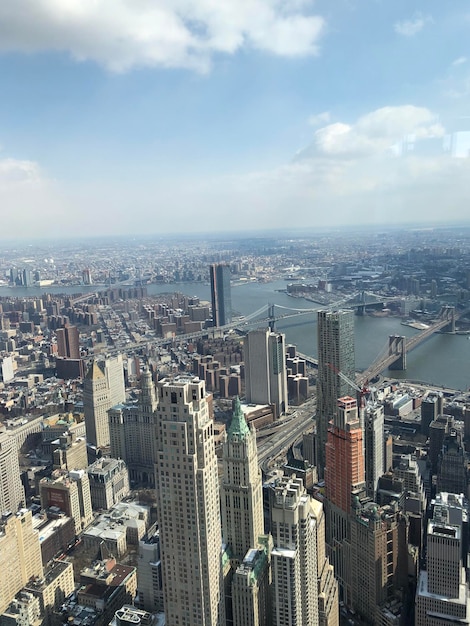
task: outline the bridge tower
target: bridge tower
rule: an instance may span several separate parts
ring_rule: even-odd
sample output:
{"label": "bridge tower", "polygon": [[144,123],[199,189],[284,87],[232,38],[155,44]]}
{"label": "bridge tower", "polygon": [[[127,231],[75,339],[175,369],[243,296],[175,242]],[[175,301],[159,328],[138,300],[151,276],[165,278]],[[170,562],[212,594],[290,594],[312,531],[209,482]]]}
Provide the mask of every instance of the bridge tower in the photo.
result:
{"label": "bridge tower", "polygon": [[455,307],[451,306],[444,306],[441,310],[440,317],[443,319],[449,320],[449,324],[445,326],[442,330],[448,329],[448,332],[455,333]]}
{"label": "bridge tower", "polygon": [[275,305],[273,304],[269,304],[268,307],[268,315],[269,321],[268,323],[270,331],[273,332],[275,331],[275,320],[276,322],[275,315]]}
{"label": "bridge tower", "polygon": [[391,335],[389,338],[389,356],[396,355],[397,359],[389,366],[389,369],[394,370],[398,370],[402,371],[406,370],[406,337],[402,336],[395,335]]}
{"label": "bridge tower", "polygon": [[364,289],[360,294],[359,299],[359,303],[362,303],[357,307],[356,314],[359,316],[363,316],[365,315],[366,305],[366,295]]}

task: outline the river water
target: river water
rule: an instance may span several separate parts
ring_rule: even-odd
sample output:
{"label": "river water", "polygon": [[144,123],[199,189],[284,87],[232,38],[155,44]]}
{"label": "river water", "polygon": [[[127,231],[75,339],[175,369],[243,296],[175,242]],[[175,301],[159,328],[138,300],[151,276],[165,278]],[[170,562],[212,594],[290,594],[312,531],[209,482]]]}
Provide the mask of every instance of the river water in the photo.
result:
{"label": "river water", "polygon": [[[395,377],[422,381],[455,389],[467,390],[470,386],[470,342],[466,335],[435,334],[407,355],[407,372],[392,372]],[[386,317],[355,316],[355,336],[356,368],[365,369],[385,350],[389,335],[403,335],[408,337],[420,332],[401,324],[400,318]],[[320,308],[316,304],[288,296],[278,290],[286,288],[285,281],[274,281],[270,283],[250,283],[232,287],[232,305],[235,312],[244,315],[248,315],[268,304],[275,304],[290,308],[301,309]],[[301,352],[313,356],[317,355],[316,334],[316,313],[278,321],[275,328],[285,334],[287,343],[295,344]],[[202,283],[179,283],[161,285],[153,284],[147,286],[149,295],[178,291],[190,296],[197,296],[203,300],[210,300],[210,286]],[[69,293],[96,291],[96,286],[84,287],[52,288],[16,288],[0,287],[0,296],[22,297],[27,296],[38,296],[44,293]]]}

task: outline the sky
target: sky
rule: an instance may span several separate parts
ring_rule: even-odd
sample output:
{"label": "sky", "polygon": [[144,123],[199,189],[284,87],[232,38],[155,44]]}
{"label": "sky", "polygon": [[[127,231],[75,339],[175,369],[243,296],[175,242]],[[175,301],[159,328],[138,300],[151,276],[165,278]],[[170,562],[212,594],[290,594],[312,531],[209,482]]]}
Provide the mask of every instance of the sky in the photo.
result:
{"label": "sky", "polygon": [[0,238],[60,237],[210,232],[399,224],[469,223],[470,219],[470,0],[220,0],[0,0]]}

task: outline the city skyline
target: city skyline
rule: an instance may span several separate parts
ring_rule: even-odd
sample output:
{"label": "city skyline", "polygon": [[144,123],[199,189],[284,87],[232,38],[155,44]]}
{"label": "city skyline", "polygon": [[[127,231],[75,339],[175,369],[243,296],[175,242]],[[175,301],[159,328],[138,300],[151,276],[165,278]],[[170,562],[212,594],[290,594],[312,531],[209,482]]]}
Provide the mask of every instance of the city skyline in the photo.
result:
{"label": "city skyline", "polygon": [[229,0],[214,8],[207,2],[162,2],[129,6],[119,0],[110,12],[103,0],[79,9],[71,5],[59,12],[50,0],[42,0],[29,10],[30,0],[5,1],[0,9],[0,64],[5,92],[0,107],[0,199],[4,208],[2,230],[10,236],[28,237],[171,233],[187,223],[187,231],[202,232],[292,227],[292,214],[300,227],[398,223],[438,223],[445,218],[452,223],[465,220],[469,194],[467,182],[470,165],[468,5],[462,0],[447,5],[434,0],[410,5],[402,0],[387,6],[375,0],[359,1],[272,3],[262,0],[247,4]]}

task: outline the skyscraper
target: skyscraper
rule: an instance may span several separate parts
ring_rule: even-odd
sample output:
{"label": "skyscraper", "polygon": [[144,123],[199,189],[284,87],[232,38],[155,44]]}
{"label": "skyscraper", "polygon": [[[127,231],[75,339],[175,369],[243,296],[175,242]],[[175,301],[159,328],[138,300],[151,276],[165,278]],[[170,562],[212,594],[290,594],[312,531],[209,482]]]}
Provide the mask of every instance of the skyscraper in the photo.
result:
{"label": "skyscraper", "polygon": [[371,402],[367,404],[364,410],[364,430],[363,434],[364,440],[365,466],[365,475],[367,495],[371,498],[375,500],[378,481],[385,471],[384,456],[384,447],[383,443],[384,435],[384,410],[381,404]]}
{"label": "skyscraper", "polygon": [[218,327],[231,323],[232,319],[231,291],[230,280],[230,266],[227,264],[219,263],[210,265],[211,298],[212,302],[212,308],[213,326]]}
{"label": "skyscraper", "polygon": [[245,389],[247,402],[258,404],[271,404],[275,406],[277,417],[286,412],[288,404],[286,360],[285,335],[273,332],[268,329],[251,330],[244,339]]}
{"label": "skyscraper", "polygon": [[105,447],[109,445],[110,439],[108,416],[108,411],[111,407],[125,402],[124,374],[122,360],[122,355],[113,358],[104,360],[102,368],[95,360],[91,365],[84,379],[83,397],[87,442],[100,447]]}
{"label": "skyscraper", "polygon": [[154,487],[155,469],[155,424],[157,403],[155,389],[150,370],[145,369],[141,376],[141,392],[138,403],[120,404],[113,406],[108,412],[110,439],[110,453],[113,458],[124,460],[127,464],[131,481],[140,485]]}
{"label": "skyscraper", "polygon": [[69,326],[67,325],[62,328],[56,329],[58,356],[73,359],[80,359],[79,336],[79,330],[74,326]]}
{"label": "skyscraper", "polygon": [[7,431],[0,431],[0,515],[7,512],[16,513],[25,501],[25,495],[20,476],[20,472],[18,456],[18,450],[15,437],[10,435]]}
{"label": "skyscraper", "polygon": [[32,577],[43,578],[43,569],[38,531],[33,529],[32,516],[31,511],[21,510],[18,514],[9,516],[0,522],[0,567],[3,574],[0,578],[0,613],[3,613],[16,594]]}
{"label": "skyscraper", "polygon": [[264,532],[262,484],[262,477],[258,462],[255,432],[248,427],[237,396],[234,402],[234,408],[232,420],[223,447],[223,458],[224,472],[221,491],[222,527],[223,540],[231,551],[233,561],[238,565],[242,562],[248,550],[258,546],[258,539]]}
{"label": "skyscraper", "polygon": [[357,401],[351,397],[345,396],[337,400],[338,408],[335,417],[329,427],[326,451],[325,483],[326,493],[329,502],[335,505],[346,513],[350,513],[352,509],[352,496],[359,489],[364,490],[364,476],[363,434],[358,415]]}
{"label": "skyscraper", "polygon": [[337,400],[338,408],[333,419],[330,423],[326,449],[325,485],[328,507],[327,541],[330,551],[330,559],[334,567],[335,573],[339,583],[342,597],[346,604],[349,602],[351,593],[351,569],[350,565],[351,535],[350,515],[354,501],[356,495],[363,492],[365,488],[364,477],[364,463],[362,431],[358,415],[357,400],[346,396]]}
{"label": "skyscraper", "polygon": [[470,624],[470,599],[465,577],[464,563],[467,558],[466,550],[462,548],[466,543],[464,536],[467,516],[467,506],[462,495],[443,493],[437,495],[432,519],[428,522],[427,535],[427,570],[422,570],[419,575],[416,597],[416,613],[415,626],[454,624]]}
{"label": "skyscraper", "polygon": [[224,626],[224,601],[222,583],[222,546],[217,457],[215,453],[213,423],[204,382],[196,378],[179,377],[173,380],[165,379],[159,382],[157,388],[158,402],[156,426],[156,482],[158,502],[164,601],[167,624],[185,626]]}
{"label": "skyscraper", "polygon": [[351,379],[355,378],[354,320],[353,310],[325,311],[318,311],[317,337],[318,353],[317,397],[317,445],[318,473],[322,477],[325,464],[325,448],[327,440],[328,423],[335,416],[338,398],[348,395],[351,387],[337,373],[341,372]]}
{"label": "skyscraper", "polygon": [[109,445],[109,429],[107,412],[111,405],[109,394],[109,389],[106,377],[103,371],[94,360],[84,379],[83,396],[84,414],[86,430],[87,442],[98,447],[103,447]]}
{"label": "skyscraper", "polygon": [[319,624],[317,570],[316,522],[310,496],[306,493],[301,479],[284,477],[275,489],[274,500],[271,512],[271,524],[274,547],[272,551],[272,591],[273,613],[272,624],[276,626],[289,626],[293,624],[302,624],[302,626],[311,626]]}

